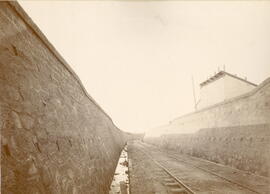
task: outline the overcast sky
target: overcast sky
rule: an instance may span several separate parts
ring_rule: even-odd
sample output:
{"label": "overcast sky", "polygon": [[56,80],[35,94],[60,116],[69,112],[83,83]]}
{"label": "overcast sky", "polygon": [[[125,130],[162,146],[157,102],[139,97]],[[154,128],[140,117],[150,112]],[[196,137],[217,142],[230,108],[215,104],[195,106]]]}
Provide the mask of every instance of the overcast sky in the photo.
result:
{"label": "overcast sky", "polygon": [[167,123],[174,118],[193,111],[193,101],[191,75],[193,75],[197,93],[199,97],[199,83],[205,80],[225,64],[227,71],[242,77],[247,77],[249,81],[259,84],[270,75],[270,1],[266,2],[253,1],[245,2],[215,2],[155,1],[144,2],[105,1],[100,2],[96,1],[20,1],[21,5],[79,76],[89,93],[111,117],[116,125],[123,130],[133,132],[141,132]]}

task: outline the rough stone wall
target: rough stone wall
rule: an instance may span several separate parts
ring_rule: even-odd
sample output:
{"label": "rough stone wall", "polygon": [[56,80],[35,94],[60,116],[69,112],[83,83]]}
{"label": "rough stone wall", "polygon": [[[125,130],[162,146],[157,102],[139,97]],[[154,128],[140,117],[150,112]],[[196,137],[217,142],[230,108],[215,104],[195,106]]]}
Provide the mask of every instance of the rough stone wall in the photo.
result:
{"label": "rough stone wall", "polygon": [[205,159],[233,167],[238,169],[265,176],[270,176],[270,125],[255,125],[232,127],[219,128],[207,129],[203,129],[194,134],[176,134],[164,135],[159,138],[148,138],[147,141],[162,147],[166,149],[173,150],[177,152]]}
{"label": "rough stone wall", "polygon": [[16,2],[0,2],[0,116],[1,138],[1,193],[74,193],[91,193],[98,194],[107,193],[122,148],[128,135],[119,130],[108,116],[86,92],[79,79],[35,25]]}

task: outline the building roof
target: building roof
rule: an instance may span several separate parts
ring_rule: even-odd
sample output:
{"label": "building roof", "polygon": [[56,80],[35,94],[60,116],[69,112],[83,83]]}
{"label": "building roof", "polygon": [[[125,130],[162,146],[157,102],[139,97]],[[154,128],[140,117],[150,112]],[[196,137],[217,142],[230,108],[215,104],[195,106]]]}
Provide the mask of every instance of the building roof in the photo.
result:
{"label": "building roof", "polygon": [[247,83],[254,86],[258,86],[257,85],[253,83],[248,81],[245,79],[238,77],[235,75],[229,73],[225,71],[221,71],[219,72],[205,81],[200,84],[200,87],[202,87],[209,84],[210,83],[211,83],[226,75],[227,75],[234,78]]}

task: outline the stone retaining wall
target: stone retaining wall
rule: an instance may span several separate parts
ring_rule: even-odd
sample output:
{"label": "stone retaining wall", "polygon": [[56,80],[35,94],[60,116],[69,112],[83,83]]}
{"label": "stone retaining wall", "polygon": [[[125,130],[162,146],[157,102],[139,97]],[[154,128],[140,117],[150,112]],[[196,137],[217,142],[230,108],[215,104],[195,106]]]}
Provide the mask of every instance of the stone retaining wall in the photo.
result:
{"label": "stone retaining wall", "polygon": [[121,150],[130,134],[125,134],[114,125],[111,119],[86,92],[79,79],[69,66],[30,19],[16,2],[0,2],[0,116],[1,138],[1,193],[53,193],[101,193],[108,193],[108,191]]}
{"label": "stone retaining wall", "polygon": [[148,138],[146,141],[166,149],[173,150],[182,154],[186,154],[201,158],[233,167],[242,170],[264,176],[270,176],[270,125],[255,125],[232,127],[206,129],[202,129],[198,132],[194,134],[176,134],[164,135],[159,138]]}

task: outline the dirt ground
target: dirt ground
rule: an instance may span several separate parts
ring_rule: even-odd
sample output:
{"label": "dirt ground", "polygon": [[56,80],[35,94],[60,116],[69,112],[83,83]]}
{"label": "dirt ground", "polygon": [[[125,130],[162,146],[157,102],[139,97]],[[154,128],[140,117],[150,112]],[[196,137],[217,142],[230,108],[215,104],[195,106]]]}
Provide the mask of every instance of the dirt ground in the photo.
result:
{"label": "dirt ground", "polygon": [[[255,175],[251,175],[241,171],[212,163],[197,158],[178,155],[178,159],[170,157],[171,153],[165,152],[154,146],[137,141],[128,143],[129,165],[130,188],[131,194],[157,194],[182,193],[180,192],[171,192],[176,188],[172,188],[170,184],[168,187],[167,180],[170,179],[176,180],[171,177],[152,160],[153,159],[168,170],[178,179],[182,182],[194,192],[197,193],[215,193],[219,194],[228,193],[236,194],[261,193],[268,193],[269,180]],[[185,187],[180,184],[180,189]],[[199,166],[202,168],[196,168],[193,166]]]}
{"label": "dirt ground", "polygon": [[129,165],[130,184],[130,188],[131,194],[166,194],[168,193],[166,188],[162,183],[156,174],[156,173],[160,173],[158,169],[149,158],[145,156],[145,154],[140,151],[134,146],[129,145],[128,148],[128,152],[131,162],[129,162],[130,167]]}

